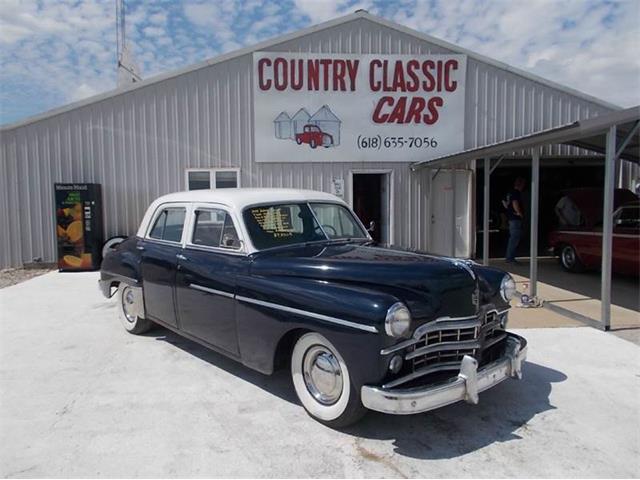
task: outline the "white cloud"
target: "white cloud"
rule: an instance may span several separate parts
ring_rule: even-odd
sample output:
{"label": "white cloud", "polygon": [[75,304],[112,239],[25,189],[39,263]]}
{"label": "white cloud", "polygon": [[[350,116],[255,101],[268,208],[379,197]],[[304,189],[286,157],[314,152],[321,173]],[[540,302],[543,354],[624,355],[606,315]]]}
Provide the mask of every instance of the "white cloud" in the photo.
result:
{"label": "white cloud", "polygon": [[[184,66],[306,26],[347,14],[361,8],[399,23],[609,101],[625,106],[640,103],[640,1],[574,0],[570,1],[540,0],[188,0],[182,2],[151,2],[128,0],[127,5],[127,33],[135,57],[139,60],[143,78]],[[0,14],[0,124],[116,87],[115,10],[112,0],[1,0]]]}
{"label": "white cloud", "polygon": [[99,92],[92,86],[91,86],[84,83],[72,91],[71,98],[72,101],[77,101],[95,95]]}
{"label": "white cloud", "polygon": [[640,57],[638,48],[640,43],[640,2],[632,1],[601,2],[597,1],[570,1],[560,2],[551,0],[478,2],[471,0],[456,2],[437,0],[432,2],[416,1],[407,7],[390,11],[381,7],[380,11],[391,15],[394,21],[501,61],[530,71],[541,76],[619,105],[628,106],[640,104]]}

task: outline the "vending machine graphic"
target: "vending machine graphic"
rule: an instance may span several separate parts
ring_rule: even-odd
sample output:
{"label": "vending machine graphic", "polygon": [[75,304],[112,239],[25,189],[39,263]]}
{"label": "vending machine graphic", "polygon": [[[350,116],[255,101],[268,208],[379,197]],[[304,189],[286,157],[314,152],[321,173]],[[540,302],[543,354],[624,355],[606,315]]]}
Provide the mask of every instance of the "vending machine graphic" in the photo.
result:
{"label": "vending machine graphic", "polygon": [[104,240],[101,193],[100,184],[83,183],[79,184],[75,183],[71,184],[54,183],[56,215],[56,231],[58,258],[58,267],[60,271],[85,271],[99,269],[101,261],[101,251]]}

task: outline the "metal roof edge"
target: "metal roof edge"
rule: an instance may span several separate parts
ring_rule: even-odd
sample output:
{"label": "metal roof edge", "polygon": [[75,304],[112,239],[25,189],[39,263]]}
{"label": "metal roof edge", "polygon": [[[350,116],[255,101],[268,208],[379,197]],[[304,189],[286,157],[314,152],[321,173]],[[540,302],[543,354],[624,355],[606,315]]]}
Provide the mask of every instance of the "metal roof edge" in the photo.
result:
{"label": "metal roof edge", "polygon": [[0,133],[16,129],[24,126],[121,95],[173,78],[190,73],[220,63],[227,61],[315,33],[322,30],[360,19],[365,19],[369,21],[434,44],[460,54],[464,54],[474,59],[566,93],[614,110],[621,110],[621,107],[552,81],[474,52],[410,28],[371,14],[362,9],[356,12],[270,39],[178,69],[159,74],[139,82],[124,87],[118,88],[31,116],[15,122],[0,126]]}
{"label": "metal roof edge", "polygon": [[487,156],[492,156],[504,154],[535,147],[538,139],[542,137],[545,144],[558,143],[566,143],[567,132],[571,132],[571,139],[575,140],[605,131],[612,125],[629,123],[640,119],[640,105],[627,108],[628,109],[619,110],[587,119],[580,120],[516,137],[511,139],[465,150],[428,160],[424,160],[412,163],[409,167],[413,172],[422,168],[435,168],[450,162],[462,162]]}

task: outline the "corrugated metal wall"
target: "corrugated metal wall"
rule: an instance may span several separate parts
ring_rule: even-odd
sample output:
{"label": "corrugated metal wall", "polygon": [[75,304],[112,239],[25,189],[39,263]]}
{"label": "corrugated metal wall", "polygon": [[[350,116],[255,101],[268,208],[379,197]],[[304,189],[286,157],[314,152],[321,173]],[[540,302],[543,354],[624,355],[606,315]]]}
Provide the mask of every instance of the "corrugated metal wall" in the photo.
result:
{"label": "corrugated metal wall", "polygon": [[[103,184],[106,235],[134,233],[147,205],[159,195],[184,189],[184,169],[198,167],[240,167],[242,186],[307,188],[330,191],[331,178],[342,177],[347,187],[350,169],[393,169],[395,243],[409,247],[428,248],[430,172],[411,173],[407,164],[394,163],[276,164],[257,164],[253,160],[252,56],[244,55],[22,126],[0,132],[0,175],[2,179],[0,198],[0,267],[18,265],[38,257],[46,261],[55,261],[55,246],[52,186],[54,182],[94,182]],[[607,108],[469,58],[466,89],[465,147],[473,147],[607,112]],[[341,53],[420,54],[451,52],[418,38],[364,19],[357,19],[268,48],[273,51]],[[545,154],[570,153],[565,146]]]}

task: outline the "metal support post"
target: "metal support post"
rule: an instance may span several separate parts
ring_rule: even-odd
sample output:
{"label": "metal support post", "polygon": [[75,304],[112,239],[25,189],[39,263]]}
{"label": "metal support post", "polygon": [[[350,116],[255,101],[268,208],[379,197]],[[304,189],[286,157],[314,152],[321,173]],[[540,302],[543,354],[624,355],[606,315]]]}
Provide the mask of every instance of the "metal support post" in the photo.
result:
{"label": "metal support post", "polygon": [[603,215],[602,236],[602,257],[601,280],[601,318],[603,329],[610,330],[611,301],[611,268],[612,246],[613,222],[613,204],[615,177],[616,137],[616,125],[610,127],[606,137],[605,170]]}
{"label": "metal support post", "polygon": [[452,165],[451,174],[452,201],[451,228],[452,235],[451,248],[451,257],[456,257],[456,239],[457,235],[456,220],[456,165]]}
{"label": "metal support post", "polygon": [[535,300],[537,293],[538,259],[538,223],[539,201],[539,175],[540,153],[540,147],[532,148],[531,185],[530,226],[530,282],[529,295],[531,299]]}
{"label": "metal support post", "polygon": [[483,265],[488,266],[489,264],[489,234],[490,192],[490,177],[491,173],[490,166],[490,158],[484,158],[484,179],[483,202]]}

